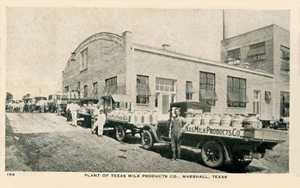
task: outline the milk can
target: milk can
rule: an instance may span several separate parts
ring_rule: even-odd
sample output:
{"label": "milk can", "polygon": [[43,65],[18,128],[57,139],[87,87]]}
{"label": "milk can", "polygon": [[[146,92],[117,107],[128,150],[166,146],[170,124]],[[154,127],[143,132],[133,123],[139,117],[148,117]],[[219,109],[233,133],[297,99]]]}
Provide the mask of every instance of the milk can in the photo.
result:
{"label": "milk can", "polygon": [[243,123],[243,127],[246,128],[254,128],[258,129],[256,128],[261,128],[261,123],[255,115],[249,115],[248,117],[244,119]]}
{"label": "milk can", "polygon": [[243,116],[239,115],[235,115],[232,119],[231,124],[232,127],[241,128],[242,126],[243,118],[244,120]]}
{"label": "milk can", "polygon": [[217,114],[213,114],[210,120],[210,125],[213,126],[219,126],[220,124],[221,119],[219,115]]}
{"label": "milk can", "polygon": [[185,119],[187,124],[190,125],[192,124],[194,117],[193,118],[193,113],[189,112],[186,113],[186,118]]}
{"label": "milk can", "polygon": [[210,121],[211,117],[211,114],[209,113],[204,113],[201,120],[201,125],[204,126],[209,126]]}
{"label": "milk can", "polygon": [[228,126],[227,127],[231,125],[231,119],[232,119],[230,115],[229,114],[225,114],[221,119],[221,123],[219,124],[222,126],[226,126],[224,127]]}
{"label": "milk can", "polygon": [[201,126],[202,113],[201,115],[201,113],[197,113],[194,118],[194,126]]}

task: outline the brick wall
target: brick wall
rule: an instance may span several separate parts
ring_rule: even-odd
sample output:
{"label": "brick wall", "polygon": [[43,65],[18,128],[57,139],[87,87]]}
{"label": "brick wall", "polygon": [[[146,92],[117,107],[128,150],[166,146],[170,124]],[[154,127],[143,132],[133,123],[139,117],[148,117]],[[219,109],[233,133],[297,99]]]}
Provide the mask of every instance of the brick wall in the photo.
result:
{"label": "brick wall", "polygon": [[228,50],[237,49],[235,48],[240,48],[241,52],[241,62],[243,63],[247,62],[249,63],[247,59],[247,55],[250,48],[249,46],[252,44],[260,43],[261,42],[265,42],[266,57],[265,60],[257,63],[250,63],[250,68],[263,70],[270,73],[273,73],[273,31],[274,25],[273,25],[266,27],[250,32],[239,35],[222,41],[221,44],[222,44],[221,53],[221,62],[225,62],[225,58]]}
{"label": "brick wall", "polygon": [[[125,87],[126,73],[125,55],[124,40],[120,37],[116,41],[116,36],[104,33],[98,36],[98,38],[94,38],[88,39],[78,46],[75,52],[74,61],[69,61],[64,71],[63,76],[63,87],[69,85],[71,90],[75,89],[77,88],[77,84],[80,80],[81,91],[81,95],[83,93],[83,89],[84,85],[88,85],[88,96],[92,98],[92,85],[94,82],[98,82],[98,96],[104,95],[105,79],[112,77],[117,76],[117,81],[119,86]],[[88,66],[87,70],[80,71],[80,51],[88,47]]]}

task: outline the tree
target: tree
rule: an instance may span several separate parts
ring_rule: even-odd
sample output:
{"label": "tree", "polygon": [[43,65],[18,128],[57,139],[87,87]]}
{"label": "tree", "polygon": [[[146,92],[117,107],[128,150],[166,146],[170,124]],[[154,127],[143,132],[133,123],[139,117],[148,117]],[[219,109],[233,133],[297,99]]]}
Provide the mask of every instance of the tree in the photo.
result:
{"label": "tree", "polygon": [[8,102],[12,100],[13,100],[13,96],[10,92],[6,92],[6,102]]}

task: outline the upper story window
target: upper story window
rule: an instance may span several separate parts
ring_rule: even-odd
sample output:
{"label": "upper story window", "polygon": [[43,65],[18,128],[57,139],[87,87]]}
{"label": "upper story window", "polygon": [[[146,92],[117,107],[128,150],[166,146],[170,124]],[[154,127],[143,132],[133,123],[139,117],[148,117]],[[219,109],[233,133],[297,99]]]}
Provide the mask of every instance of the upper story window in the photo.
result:
{"label": "upper story window", "polygon": [[139,104],[149,104],[150,91],[149,84],[149,78],[148,76],[138,75],[137,74],[137,79],[136,88],[137,92],[136,99],[136,103]]}
{"label": "upper story window", "polygon": [[106,95],[115,94],[117,93],[117,77],[111,77],[113,78],[106,79],[105,82],[105,91]]}
{"label": "upper story window", "polygon": [[200,85],[199,100],[204,103],[214,106],[217,98],[215,90],[215,75],[214,73],[204,72],[200,72]]}
{"label": "upper story window", "polygon": [[247,100],[246,91],[246,79],[228,76],[227,81],[227,103],[228,107],[246,107]]}
{"label": "upper story window", "polygon": [[256,62],[264,61],[266,58],[265,42],[262,42],[258,43],[250,45],[249,50],[247,56],[248,61],[251,62],[255,63]]}
{"label": "upper story window", "polygon": [[193,96],[193,88],[192,81],[186,81],[186,100],[192,100]]}
{"label": "upper story window", "polygon": [[80,52],[80,71],[83,71],[87,69],[88,67],[88,48],[86,48]]}
{"label": "upper story window", "polygon": [[170,79],[160,78],[156,78],[156,89],[157,91],[168,92],[176,92],[175,83],[177,81]]}
{"label": "upper story window", "polygon": [[93,85],[93,95],[96,96],[98,95],[98,82],[94,82]]}
{"label": "upper story window", "polygon": [[233,65],[240,64],[241,58],[240,48],[236,48],[238,49],[235,49],[227,51],[226,59],[225,62],[231,65]]}
{"label": "upper story window", "polygon": [[281,54],[280,59],[281,57],[281,70],[284,71],[288,71],[290,70],[289,67],[290,54],[290,50],[289,48],[282,45],[280,47]]}
{"label": "upper story window", "polygon": [[88,95],[88,85],[84,85],[84,86],[83,90],[84,89],[83,93],[83,97],[87,97]]}

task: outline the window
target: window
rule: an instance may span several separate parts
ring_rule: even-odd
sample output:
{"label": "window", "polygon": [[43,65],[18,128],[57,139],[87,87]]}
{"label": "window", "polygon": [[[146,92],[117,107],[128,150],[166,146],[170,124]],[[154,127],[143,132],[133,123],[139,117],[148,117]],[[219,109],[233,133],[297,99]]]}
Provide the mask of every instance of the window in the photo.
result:
{"label": "window", "polygon": [[228,107],[246,107],[247,100],[246,93],[246,79],[239,78],[235,77],[228,76],[227,81],[227,103]]}
{"label": "window", "polygon": [[98,82],[94,82],[93,85],[93,95],[96,96],[98,95]]}
{"label": "window", "polygon": [[149,77],[147,76],[137,75],[137,79],[136,90],[137,91],[136,102],[138,104],[149,104],[150,89],[149,86]]}
{"label": "window", "polygon": [[77,82],[77,90],[79,98],[81,95],[80,88],[81,90],[80,82]]}
{"label": "window", "polygon": [[156,78],[156,89],[157,91],[170,92],[175,92],[176,88],[175,87],[175,82],[177,81],[170,79],[160,78]]}
{"label": "window", "polygon": [[281,70],[283,71],[287,71],[287,72],[289,71],[289,67],[290,53],[290,49],[287,47],[281,45],[280,47],[281,55]]}
{"label": "window", "polygon": [[247,58],[250,63],[252,62],[253,63],[264,61],[266,57],[265,46],[265,42],[260,42],[262,43],[258,43],[250,45],[249,52],[248,50]]}
{"label": "window", "polygon": [[289,117],[289,92],[285,92],[281,91],[280,94],[280,116],[283,117]]}
{"label": "window", "polygon": [[192,100],[193,90],[192,82],[190,81],[186,81],[186,100]]}
{"label": "window", "polygon": [[84,89],[83,94],[84,96],[82,97],[87,97],[88,95],[88,85],[84,85]]}
{"label": "window", "polygon": [[155,107],[157,108],[158,107],[158,103],[159,93],[156,93],[155,96]]}
{"label": "window", "polygon": [[80,52],[80,71],[83,71],[87,69],[88,65],[88,48],[85,49]]}
{"label": "window", "polygon": [[105,91],[106,95],[116,94],[117,92],[117,77],[111,77],[113,78],[106,79],[105,82]]}
{"label": "window", "polygon": [[240,48],[236,48],[238,49],[229,50],[227,53],[226,59],[225,62],[229,64],[234,65],[240,64],[241,57]]}
{"label": "window", "polygon": [[207,104],[214,106],[215,104],[216,99],[215,86],[215,74],[206,72],[200,72],[200,84],[199,101],[200,101]]}

